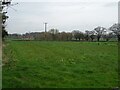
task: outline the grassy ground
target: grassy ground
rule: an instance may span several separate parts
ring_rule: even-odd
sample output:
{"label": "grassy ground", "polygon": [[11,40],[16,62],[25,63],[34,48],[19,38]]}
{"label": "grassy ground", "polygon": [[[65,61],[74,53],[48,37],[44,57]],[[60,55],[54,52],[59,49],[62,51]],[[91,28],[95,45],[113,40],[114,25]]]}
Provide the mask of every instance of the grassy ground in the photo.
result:
{"label": "grassy ground", "polygon": [[53,42],[33,41],[10,41],[10,42],[6,44],[6,46],[3,51],[4,51],[3,58],[5,59],[2,61],[6,64],[3,67],[3,88],[26,88],[26,87],[30,88],[59,87],[63,87],[76,88],[74,87],[83,88],[102,88],[117,87],[118,78],[117,74],[118,74],[118,61],[117,43],[113,42],[107,43],[102,42],[99,46],[96,42]]}

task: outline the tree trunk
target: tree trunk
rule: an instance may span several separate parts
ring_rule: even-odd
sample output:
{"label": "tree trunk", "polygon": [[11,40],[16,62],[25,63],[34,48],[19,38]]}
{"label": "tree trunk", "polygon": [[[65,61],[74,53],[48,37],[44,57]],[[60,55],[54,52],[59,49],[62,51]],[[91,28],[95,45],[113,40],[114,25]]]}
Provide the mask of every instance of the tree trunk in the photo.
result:
{"label": "tree trunk", "polygon": [[91,41],[92,39],[92,43],[94,39],[92,37]]}
{"label": "tree trunk", "polygon": [[97,39],[98,43],[100,40],[100,36],[98,36]]}
{"label": "tree trunk", "polygon": [[79,38],[79,42],[80,40],[82,38]]}
{"label": "tree trunk", "polygon": [[97,40],[99,43],[100,38],[98,36]]}
{"label": "tree trunk", "polygon": [[106,41],[107,42],[110,40],[107,38]]}
{"label": "tree trunk", "polygon": [[76,40],[77,42],[77,37]]}
{"label": "tree trunk", "polygon": [[116,36],[118,37],[118,42],[120,42],[120,35]]}
{"label": "tree trunk", "polygon": [[89,40],[89,36],[87,34],[86,39],[87,42]]}

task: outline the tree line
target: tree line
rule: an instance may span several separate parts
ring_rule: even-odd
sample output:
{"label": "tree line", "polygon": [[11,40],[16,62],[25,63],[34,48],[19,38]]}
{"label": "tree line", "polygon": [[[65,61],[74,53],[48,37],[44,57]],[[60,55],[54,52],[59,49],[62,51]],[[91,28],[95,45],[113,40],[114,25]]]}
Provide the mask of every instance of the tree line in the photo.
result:
{"label": "tree line", "polygon": [[47,32],[35,32],[23,34],[22,35],[18,34],[8,34],[8,31],[7,33],[5,26],[6,28],[6,22],[9,17],[6,14],[8,13],[3,9],[6,7],[10,5],[11,4],[11,0],[4,0],[0,2],[0,13],[1,17],[0,18],[2,17],[2,38],[4,41],[4,39],[7,35],[10,38],[16,39],[27,40],[45,40],[60,41],[73,41],[71,40],[80,41],[98,41],[98,42],[102,40],[100,39],[107,41],[109,41],[111,39],[117,39],[117,41],[120,41],[120,25],[119,23],[115,24],[114,24],[110,27],[108,29],[104,27],[99,26],[95,28],[91,31],[87,30],[84,32],[83,32],[79,30],[74,30],[71,32],[59,32],[59,30],[57,29],[51,29]]}
{"label": "tree line", "polygon": [[18,34],[9,34],[9,36],[8,35],[8,32],[6,30],[6,22],[9,17],[6,14],[8,13],[3,9],[6,7],[10,5],[11,4],[11,0],[4,0],[0,2],[0,13],[1,17],[0,18],[2,17],[2,39],[5,40],[3,39],[7,36],[10,37],[11,38],[20,39],[27,40],[25,39],[32,40],[46,40],[61,41],[69,41],[73,40],[80,41],[98,41],[98,43],[101,39],[105,39],[103,40],[108,41],[113,38],[117,38],[118,41],[120,41],[120,24],[118,23],[113,25],[109,28],[108,29],[103,27],[99,26],[95,28],[91,31],[87,30],[84,32],[79,31],[81,30],[74,30],[71,32],[59,32],[59,30],[57,29],[51,29],[47,32],[35,32],[23,34],[22,35]]}
{"label": "tree line", "polygon": [[9,34],[9,37],[15,39],[30,40],[43,40],[58,41],[74,41],[72,40],[77,41],[98,41],[98,42],[102,40],[103,41],[109,41],[111,39],[117,39],[117,41],[120,41],[120,24],[115,24],[113,25],[109,28],[108,29],[103,27],[99,26],[95,28],[91,31],[87,30],[84,32],[83,32],[79,30],[74,30],[71,32],[59,32],[59,30],[57,29],[51,29],[47,32],[33,32],[20,35],[21,34]]}

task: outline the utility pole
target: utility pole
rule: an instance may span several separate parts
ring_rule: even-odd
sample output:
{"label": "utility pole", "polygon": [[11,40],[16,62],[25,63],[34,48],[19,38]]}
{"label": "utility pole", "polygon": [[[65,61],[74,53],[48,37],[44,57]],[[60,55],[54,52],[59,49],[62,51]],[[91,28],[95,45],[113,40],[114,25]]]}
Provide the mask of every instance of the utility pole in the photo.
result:
{"label": "utility pole", "polygon": [[[2,1],[0,1],[0,49],[2,52],[2,22],[3,24],[2,19],[2,14],[3,16],[2,11]],[[0,52],[1,55],[3,53],[1,52]],[[2,59],[1,58],[1,60],[2,60]]]}
{"label": "utility pole", "polygon": [[118,22],[120,25],[120,0],[118,3]]}

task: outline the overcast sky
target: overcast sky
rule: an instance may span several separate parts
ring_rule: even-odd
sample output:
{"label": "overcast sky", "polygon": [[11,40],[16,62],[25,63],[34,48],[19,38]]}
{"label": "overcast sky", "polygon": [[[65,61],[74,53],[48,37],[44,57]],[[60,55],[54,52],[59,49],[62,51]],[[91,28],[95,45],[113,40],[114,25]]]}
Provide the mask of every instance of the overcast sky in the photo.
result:
{"label": "overcast sky", "polygon": [[[120,0],[22,0],[22,3],[21,0],[13,0],[13,4],[14,3],[18,2],[19,4],[14,6],[13,7],[8,9],[8,14],[10,18],[8,19],[7,24],[7,28],[10,34],[11,33],[18,33],[35,32],[39,32],[44,31],[44,22],[47,22],[48,24],[48,30],[52,28],[55,28],[59,30],[60,31],[64,31],[69,32],[75,30],[85,31],[86,30],[92,30],[96,27],[98,26],[102,26],[107,28],[113,24],[118,22],[118,1]],[[18,11],[13,10],[12,8],[16,9]]]}

